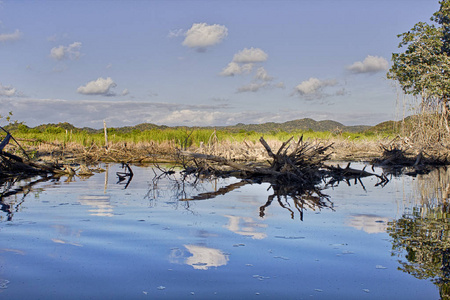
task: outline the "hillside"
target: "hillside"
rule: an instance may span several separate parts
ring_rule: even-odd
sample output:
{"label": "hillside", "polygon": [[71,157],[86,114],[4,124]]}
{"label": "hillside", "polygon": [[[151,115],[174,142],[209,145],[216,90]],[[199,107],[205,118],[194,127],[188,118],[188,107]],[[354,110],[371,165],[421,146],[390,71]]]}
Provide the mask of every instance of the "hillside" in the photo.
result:
{"label": "hillside", "polygon": [[[309,118],[305,118],[279,123],[270,122],[259,124],[245,124],[241,123],[231,126],[199,127],[180,127],[182,126],[171,127],[163,125],[158,125],[150,123],[144,123],[133,126],[110,128],[117,132],[129,133],[135,130],[142,131],[156,129],[179,128],[186,128],[190,129],[199,128],[213,128],[233,132],[238,132],[243,130],[264,133],[282,131],[289,132],[302,130],[305,131],[332,131],[355,132],[362,132],[370,129],[373,127],[364,125],[352,126],[346,126],[338,122],[330,120],[316,121]],[[80,128],[75,128],[71,123],[63,122],[65,123],[51,124],[45,124],[34,127],[33,129],[38,131],[43,132],[52,128],[59,128],[70,131],[86,131],[92,133],[99,133],[103,131],[103,129],[94,129],[86,127]],[[7,129],[13,131],[19,127],[16,124],[6,126]],[[28,128],[28,126],[22,124],[18,124],[23,128],[24,127]]]}
{"label": "hillside", "polygon": [[260,132],[264,133],[274,131],[284,131],[289,132],[297,130],[302,130],[306,131],[310,130],[315,131],[337,131],[360,132],[368,129],[372,126],[366,126],[362,125],[358,126],[346,126],[338,122],[330,120],[316,121],[312,119],[308,118],[299,119],[282,123],[269,122],[261,124],[244,124],[240,123],[236,125],[223,127],[222,128],[229,131],[234,132],[242,130]]}

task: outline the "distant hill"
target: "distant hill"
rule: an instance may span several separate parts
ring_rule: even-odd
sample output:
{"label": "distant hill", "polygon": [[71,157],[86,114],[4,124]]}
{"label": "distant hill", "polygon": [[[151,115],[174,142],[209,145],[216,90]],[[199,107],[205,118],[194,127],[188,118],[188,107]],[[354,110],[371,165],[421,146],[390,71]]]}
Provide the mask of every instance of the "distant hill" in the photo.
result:
{"label": "distant hill", "polygon": [[264,133],[274,131],[284,131],[289,132],[297,130],[301,130],[306,131],[310,130],[315,131],[334,131],[361,132],[372,127],[370,126],[361,125],[359,126],[346,126],[341,123],[334,121],[330,120],[316,121],[312,119],[308,118],[299,119],[282,123],[269,122],[261,124],[244,124],[240,123],[236,125],[223,127],[223,129],[228,130],[232,132],[236,132],[242,130],[259,132]]}
{"label": "distant hill", "polygon": [[[132,132],[136,130],[141,131],[156,129],[179,128],[187,128],[191,129],[200,128],[214,128],[231,132],[238,132],[242,130],[264,133],[283,131],[288,132],[303,130],[301,131],[330,131],[357,132],[361,132],[375,128],[379,131],[383,131],[385,126],[378,125],[373,127],[364,125],[352,126],[346,126],[338,122],[330,120],[316,121],[309,118],[304,118],[281,123],[270,122],[259,124],[246,124],[240,123],[232,126],[194,127],[179,126],[171,127],[163,125],[158,125],[150,123],[143,123],[133,126],[118,127],[113,128],[116,132],[127,133]],[[93,129],[88,127],[78,128],[69,123],[65,122],[64,123],[52,124],[45,124],[34,127],[34,129],[44,132],[49,128],[61,128],[58,130],[79,131],[86,131],[92,133],[99,133],[103,131],[103,129]],[[17,126],[5,126],[14,132]],[[25,125],[21,125],[23,126],[29,128]]]}

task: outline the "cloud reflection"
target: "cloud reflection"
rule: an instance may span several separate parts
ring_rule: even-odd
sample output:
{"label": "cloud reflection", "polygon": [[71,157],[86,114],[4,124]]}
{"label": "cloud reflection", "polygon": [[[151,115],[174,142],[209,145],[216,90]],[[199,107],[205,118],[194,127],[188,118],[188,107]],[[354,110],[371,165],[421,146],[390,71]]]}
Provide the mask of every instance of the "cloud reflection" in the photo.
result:
{"label": "cloud reflection", "polygon": [[90,214],[96,216],[101,216],[112,217],[113,215],[113,207],[110,203],[110,196],[108,195],[83,195],[79,197],[79,200],[82,205],[85,205],[93,207],[93,209],[89,209]]}
{"label": "cloud reflection", "polygon": [[233,232],[240,235],[252,237],[252,239],[263,239],[267,237],[267,234],[262,232],[257,232],[258,229],[268,226],[266,224],[262,224],[255,221],[250,217],[244,217],[228,215],[225,215],[229,220],[228,224],[224,226],[224,227]]}
{"label": "cloud reflection", "polygon": [[375,215],[367,214],[359,214],[355,215],[352,215],[349,221],[347,222],[348,226],[355,228],[359,230],[362,230],[370,234],[375,233],[379,233],[386,232],[387,226],[388,218]]}
{"label": "cloud reflection", "polygon": [[183,251],[178,248],[173,248],[169,259],[171,263],[177,263],[186,264],[191,266],[195,269],[203,270],[207,270],[208,268],[222,266],[227,264],[229,259],[221,250],[198,245],[184,245],[187,251]]}

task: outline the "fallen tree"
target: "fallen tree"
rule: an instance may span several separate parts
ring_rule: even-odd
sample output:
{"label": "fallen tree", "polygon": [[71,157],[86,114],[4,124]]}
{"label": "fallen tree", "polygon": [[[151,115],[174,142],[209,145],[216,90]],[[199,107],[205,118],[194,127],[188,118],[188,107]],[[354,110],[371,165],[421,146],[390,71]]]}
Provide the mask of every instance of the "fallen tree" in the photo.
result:
{"label": "fallen tree", "polygon": [[[20,176],[21,178],[37,175],[42,175],[46,176],[48,175],[63,174],[74,175],[75,171],[70,167],[55,163],[38,163],[32,161],[26,152],[9,132],[2,127],[0,127],[6,134],[5,138],[0,143],[0,178],[4,178]],[[10,143],[11,140],[15,142],[21,151],[23,158],[17,155],[5,151],[6,146]]]}
{"label": "fallen tree", "polygon": [[350,168],[350,164],[345,168],[331,166],[324,164],[330,157],[329,151],[332,147],[332,144],[325,145],[321,144],[313,144],[306,142],[300,137],[297,142],[292,142],[292,137],[287,141],[282,144],[278,151],[274,152],[262,136],[259,140],[266,150],[268,155],[272,160],[265,163],[239,163],[222,157],[211,155],[184,151],[180,149],[179,154],[184,157],[190,157],[189,163],[184,163],[185,172],[189,174],[196,173],[199,177],[208,175],[223,176],[233,176],[244,179],[262,182],[267,182],[278,185],[294,186],[298,189],[306,189],[315,187],[319,183],[326,180],[333,182],[340,181],[347,178],[360,178],[370,176],[375,176],[380,180],[380,184],[388,182],[386,176]]}
{"label": "fallen tree", "polygon": [[[312,143],[305,142],[301,137],[296,141],[291,138],[282,144],[277,151],[273,150],[263,138],[259,140],[267,152],[269,159],[264,162],[248,162],[236,161],[215,155],[178,150],[182,167],[181,171],[177,172],[172,168],[165,170],[156,164],[155,168],[161,172],[153,177],[153,187],[147,195],[153,194],[160,179],[165,178],[170,181],[169,188],[174,195],[173,198],[183,202],[188,210],[190,201],[200,201],[210,199],[227,194],[249,184],[269,183],[267,190],[274,191],[259,208],[259,217],[265,217],[267,208],[275,202],[288,212],[293,220],[296,214],[303,221],[304,210],[312,210],[333,209],[333,203],[328,195],[323,192],[327,188],[337,186],[341,181],[351,185],[350,180],[355,179],[355,184],[359,184],[365,188],[360,178],[372,176],[378,178],[377,185],[384,186],[389,180],[385,176],[369,172],[364,169],[360,170],[352,168],[349,164],[344,168],[327,164],[331,154],[332,144]],[[217,188],[218,178],[232,178],[231,183]],[[205,182],[216,187],[213,191],[201,191]]]}

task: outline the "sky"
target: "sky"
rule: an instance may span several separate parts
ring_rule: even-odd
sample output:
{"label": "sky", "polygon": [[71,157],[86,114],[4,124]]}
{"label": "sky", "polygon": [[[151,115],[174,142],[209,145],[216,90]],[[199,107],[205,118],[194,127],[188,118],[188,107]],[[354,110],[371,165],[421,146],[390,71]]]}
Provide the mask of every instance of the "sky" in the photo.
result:
{"label": "sky", "polygon": [[[0,115],[5,116],[12,110],[13,119],[32,127],[42,124],[68,122],[78,127],[102,128],[104,120],[109,127],[131,126],[144,123],[173,126],[215,126],[272,122],[279,123],[297,119],[332,120],[348,125],[372,125],[402,117],[405,113],[402,94],[394,81],[386,79],[386,74],[391,65],[392,52],[402,52],[397,35],[407,31],[420,21],[427,22],[439,6],[438,0],[273,0],[257,1],[247,0],[169,1],[133,0],[60,1],[2,0],[0,4]],[[7,125],[6,119],[1,118],[0,126]]]}

